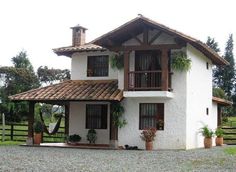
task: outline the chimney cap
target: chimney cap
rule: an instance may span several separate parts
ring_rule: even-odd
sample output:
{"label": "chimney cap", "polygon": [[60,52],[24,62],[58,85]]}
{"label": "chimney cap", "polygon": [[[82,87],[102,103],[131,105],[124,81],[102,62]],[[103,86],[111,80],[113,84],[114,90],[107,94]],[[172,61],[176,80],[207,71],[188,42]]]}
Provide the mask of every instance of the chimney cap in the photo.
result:
{"label": "chimney cap", "polygon": [[70,28],[73,29],[77,28],[86,30],[88,29],[84,27],[78,24],[75,26]]}

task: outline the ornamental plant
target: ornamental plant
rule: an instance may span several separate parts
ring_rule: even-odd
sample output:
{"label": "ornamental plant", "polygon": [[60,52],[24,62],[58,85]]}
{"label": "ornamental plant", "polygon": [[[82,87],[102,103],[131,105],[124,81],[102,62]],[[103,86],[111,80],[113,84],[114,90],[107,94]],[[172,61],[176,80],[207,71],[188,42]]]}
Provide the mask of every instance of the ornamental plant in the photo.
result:
{"label": "ornamental plant", "polygon": [[78,142],[82,139],[81,138],[79,135],[75,134],[73,135],[71,135],[68,137],[68,141],[71,142]]}
{"label": "ornamental plant", "polygon": [[180,51],[178,52],[173,52],[172,55],[173,58],[171,64],[172,68],[178,71],[189,71],[191,67],[191,59],[188,58],[185,52]]}
{"label": "ornamental plant", "polygon": [[215,135],[218,137],[223,137],[224,131],[219,127],[218,127],[215,132]]}
{"label": "ornamental plant", "polygon": [[33,125],[33,129],[35,133],[42,133],[43,131],[43,126],[42,122],[38,121],[36,121]]}
{"label": "ornamental plant", "polygon": [[93,129],[89,129],[88,132],[87,137],[87,141],[88,139],[89,143],[93,143],[94,144],[97,138],[97,134],[95,130]]}
{"label": "ornamental plant", "polygon": [[143,141],[150,142],[154,141],[154,140],[156,136],[156,130],[157,132],[156,128],[146,128],[148,129],[144,129],[141,133],[141,136],[140,136]]}
{"label": "ornamental plant", "polygon": [[211,129],[210,130],[206,124],[205,126],[204,126],[200,129],[200,133],[206,138],[212,138],[214,134],[214,133]]}

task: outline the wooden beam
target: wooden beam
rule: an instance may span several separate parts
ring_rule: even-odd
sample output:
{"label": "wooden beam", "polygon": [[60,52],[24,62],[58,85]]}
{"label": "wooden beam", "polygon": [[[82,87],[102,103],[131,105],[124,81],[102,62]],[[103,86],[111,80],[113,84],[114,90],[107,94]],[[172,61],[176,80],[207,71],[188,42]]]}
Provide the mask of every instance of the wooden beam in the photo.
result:
{"label": "wooden beam", "polygon": [[133,37],[132,38],[136,40],[140,45],[144,43],[137,37],[137,36],[132,33],[129,34]]}
{"label": "wooden beam", "polygon": [[70,108],[70,104],[68,103],[69,104],[65,104],[65,135],[69,136],[69,120]]}
{"label": "wooden beam", "polygon": [[145,27],[143,31],[143,45],[148,45],[148,28]]}
{"label": "wooden beam", "polygon": [[168,79],[169,75],[168,68],[168,49],[163,49],[162,52],[161,61],[162,77],[162,91],[168,91]]}
{"label": "wooden beam", "polygon": [[159,31],[159,32],[155,34],[149,42],[150,46],[157,38],[159,38],[162,33],[162,31]]}
{"label": "wooden beam", "polygon": [[124,90],[127,91],[128,89],[129,75],[128,77],[129,71],[129,56],[130,52],[129,51],[125,51],[124,54]]}
{"label": "wooden beam", "polygon": [[34,114],[35,102],[30,101],[29,104],[29,109],[28,124],[28,138],[33,138],[34,135],[33,130],[34,118]]}
{"label": "wooden beam", "polygon": [[109,50],[117,52],[118,51],[131,51],[135,50],[133,51],[140,50],[155,50],[170,49],[180,49],[184,46],[182,46],[175,44],[160,44],[158,45],[148,45],[132,46],[124,46],[112,47],[108,48]]}

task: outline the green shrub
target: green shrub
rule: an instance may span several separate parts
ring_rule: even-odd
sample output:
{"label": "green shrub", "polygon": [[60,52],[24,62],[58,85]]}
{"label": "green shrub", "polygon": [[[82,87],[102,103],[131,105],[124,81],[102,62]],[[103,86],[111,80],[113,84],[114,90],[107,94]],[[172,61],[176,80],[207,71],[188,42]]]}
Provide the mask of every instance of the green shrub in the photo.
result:
{"label": "green shrub", "polygon": [[185,52],[180,51],[178,52],[173,52],[172,54],[172,58],[173,56],[171,64],[172,68],[178,71],[189,71],[191,67],[191,59],[188,58]]}
{"label": "green shrub", "polygon": [[33,128],[35,133],[39,133],[43,132],[43,126],[42,122],[38,121],[37,121],[33,124]]}
{"label": "green shrub", "polygon": [[213,88],[213,95],[214,97],[218,97],[223,99],[227,99],[227,97],[224,90],[220,88]]}
{"label": "green shrub", "polygon": [[71,142],[80,142],[81,141],[81,137],[79,135],[75,134],[74,135],[70,135],[68,138],[68,141]]}
{"label": "green shrub", "polygon": [[95,143],[96,139],[97,139],[97,135],[95,134],[97,134],[95,130],[94,129],[90,129],[89,131],[88,129],[87,140],[91,143]]}
{"label": "green shrub", "polygon": [[205,126],[200,129],[200,133],[205,137],[208,138],[212,138],[214,134],[214,133],[211,129],[210,130],[206,124]]}

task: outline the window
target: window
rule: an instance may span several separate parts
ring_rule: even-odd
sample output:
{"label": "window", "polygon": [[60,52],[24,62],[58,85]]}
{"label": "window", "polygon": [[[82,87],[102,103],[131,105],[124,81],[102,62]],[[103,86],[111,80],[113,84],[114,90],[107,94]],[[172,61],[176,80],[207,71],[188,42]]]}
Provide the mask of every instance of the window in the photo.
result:
{"label": "window", "polygon": [[206,114],[209,115],[209,108],[206,108]]}
{"label": "window", "polygon": [[209,64],[210,63],[206,62],[206,69],[209,69]]}
{"label": "window", "polygon": [[108,76],[108,72],[109,64],[108,62],[109,60],[108,56],[88,56],[87,74],[88,77],[93,76]]}
{"label": "window", "polygon": [[141,103],[140,106],[140,116],[139,129],[142,130],[142,129],[154,127],[155,128],[158,130],[164,130],[164,104],[162,103]]}
{"label": "window", "polygon": [[102,104],[87,104],[86,107],[86,129],[107,129],[107,105]]}

